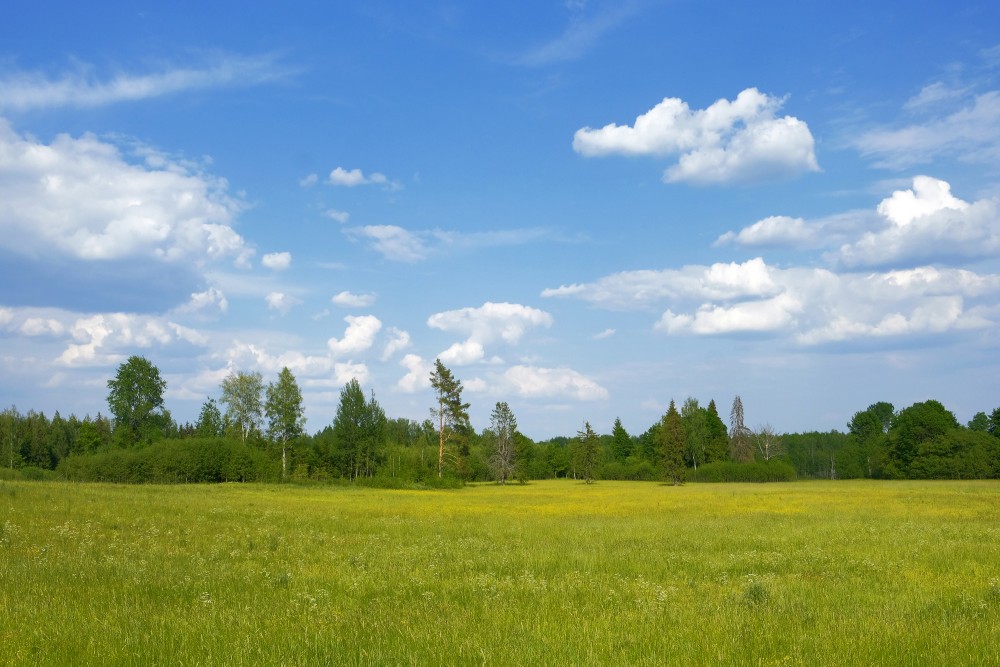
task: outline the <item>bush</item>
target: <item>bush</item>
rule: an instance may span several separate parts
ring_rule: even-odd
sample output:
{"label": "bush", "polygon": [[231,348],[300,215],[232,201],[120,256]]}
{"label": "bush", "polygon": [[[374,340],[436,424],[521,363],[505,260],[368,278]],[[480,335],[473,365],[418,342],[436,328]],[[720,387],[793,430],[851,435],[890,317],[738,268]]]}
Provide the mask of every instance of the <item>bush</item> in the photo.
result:
{"label": "bush", "polygon": [[84,481],[126,483],[206,483],[231,481],[248,482],[277,481],[281,464],[261,450],[223,438],[193,438],[180,440],[165,440],[144,448],[110,450],[94,454],[72,455],[62,461],[56,471],[70,481]]}
{"label": "bush", "polygon": [[696,470],[688,470],[687,481],[696,482],[779,482],[792,481],[797,477],[794,468],[790,465],[784,462],[774,460],[765,462],[740,463],[732,462],[715,462],[702,465]]}

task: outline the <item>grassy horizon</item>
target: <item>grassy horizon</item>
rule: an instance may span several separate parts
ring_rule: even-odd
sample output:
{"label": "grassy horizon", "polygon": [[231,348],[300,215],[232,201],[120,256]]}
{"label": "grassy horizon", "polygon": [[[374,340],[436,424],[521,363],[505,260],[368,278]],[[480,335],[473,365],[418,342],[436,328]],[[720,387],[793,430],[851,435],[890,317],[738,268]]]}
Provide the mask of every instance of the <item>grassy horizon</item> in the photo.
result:
{"label": "grassy horizon", "polygon": [[288,664],[728,664],[733,665],[1000,664],[1000,482],[938,482],[816,481],[779,484],[665,485],[633,482],[580,483],[561,480],[511,486],[479,485],[457,490],[422,491],[276,485],[119,486],[95,484],[0,482],[0,645],[9,664]]}

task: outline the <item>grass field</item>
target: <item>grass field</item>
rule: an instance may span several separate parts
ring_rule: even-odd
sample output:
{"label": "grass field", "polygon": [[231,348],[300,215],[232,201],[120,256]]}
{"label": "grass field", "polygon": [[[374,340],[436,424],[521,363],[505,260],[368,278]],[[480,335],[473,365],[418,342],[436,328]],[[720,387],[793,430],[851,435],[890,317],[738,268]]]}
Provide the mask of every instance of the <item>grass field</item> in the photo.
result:
{"label": "grass field", "polygon": [[0,665],[134,664],[139,665],[462,665],[475,664],[524,665],[1000,665],[1000,484],[993,482],[806,482],[765,485],[691,485],[676,487],[645,483],[551,481],[503,488],[490,484],[449,491],[392,491],[355,488],[238,485],[141,487],[0,481]]}

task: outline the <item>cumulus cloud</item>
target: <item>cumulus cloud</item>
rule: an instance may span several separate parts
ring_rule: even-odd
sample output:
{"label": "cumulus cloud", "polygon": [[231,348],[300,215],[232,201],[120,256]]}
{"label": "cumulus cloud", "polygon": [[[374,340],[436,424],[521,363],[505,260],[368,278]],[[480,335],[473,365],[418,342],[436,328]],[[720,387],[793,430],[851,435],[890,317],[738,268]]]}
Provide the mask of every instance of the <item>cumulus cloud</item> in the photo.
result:
{"label": "cumulus cloud", "polygon": [[302,301],[296,297],[280,292],[275,291],[266,295],[265,300],[269,309],[275,310],[279,312],[283,315],[288,313],[294,307],[302,304]]}
{"label": "cumulus cloud", "polygon": [[114,364],[125,358],[134,348],[164,347],[180,341],[200,345],[206,344],[206,338],[194,330],[178,325],[163,317],[120,313],[113,313],[82,316],[65,312],[57,324],[54,318],[48,325],[51,333],[65,334],[71,341],[55,361],[56,365],[73,366],[97,366]]}
{"label": "cumulus cloud", "polygon": [[212,287],[202,292],[192,293],[189,301],[176,309],[175,312],[182,313],[202,313],[210,311],[216,311],[224,313],[228,310],[228,301],[224,293],[221,290]]}
{"label": "cumulus cloud", "polygon": [[407,371],[405,375],[398,381],[396,387],[401,391],[405,393],[415,393],[426,388],[430,387],[430,376],[434,368],[433,364],[426,361],[418,355],[410,353],[404,356],[400,363]]}
{"label": "cumulus cloud", "polygon": [[265,254],[262,258],[262,265],[266,268],[277,271],[286,270],[291,265],[291,254],[287,252]]}
{"label": "cumulus cloud", "polygon": [[348,291],[342,291],[331,298],[331,302],[336,305],[347,308],[359,308],[368,307],[375,303],[375,294],[355,294]]}
{"label": "cumulus cloud", "polygon": [[147,159],[144,164],[127,161],[118,147],[89,134],[76,138],[60,134],[48,145],[16,133],[5,120],[0,122],[0,248],[31,258],[58,256],[91,262],[131,259],[198,265],[226,258],[246,267],[253,251],[231,225],[244,204],[226,194],[227,182],[197,171],[190,164]]}
{"label": "cumulus cloud", "polygon": [[548,368],[524,365],[514,365],[504,373],[504,381],[519,395],[525,397],[567,397],[579,400],[600,400],[608,397],[608,391],[593,380],[570,368]]}
{"label": "cumulus cloud", "polygon": [[690,299],[727,300],[757,296],[773,296],[779,289],[772,275],[773,268],[767,266],[761,257],[741,263],[718,263],[708,266],[687,266],[680,269],[627,271],[604,277],[593,283],[567,285],[543,290],[541,296],[549,298],[562,297],[578,298],[599,306],[615,310],[644,309],[666,300],[686,300]]}
{"label": "cumulus cloud", "polygon": [[776,117],[785,99],[762,94],[755,87],[742,91],[733,102],[722,98],[705,109],[693,110],[680,98],[666,98],[652,109],[636,118],[634,126],[609,124],[599,129],[584,127],[574,134],[573,149],[587,158],[617,154],[632,156],[678,156],[678,162],[666,170],[663,177],[665,182],[689,182],[697,184],[718,184],[738,182],[753,182],[819,170],[814,150],[814,140],[806,123],[792,116]]}
{"label": "cumulus cloud", "polygon": [[815,229],[807,225],[803,218],[793,218],[785,216],[769,216],[743,229],[738,233],[726,232],[717,239],[715,245],[734,243],[745,246],[796,245],[803,245],[812,241],[815,235]]}
{"label": "cumulus cloud", "polygon": [[[612,310],[629,303],[653,307],[659,302],[667,306],[654,328],[670,335],[767,335],[784,338],[804,346],[842,341],[955,332],[987,326],[991,317],[985,309],[1000,296],[1000,276],[959,269],[948,269],[926,266],[882,272],[840,273],[820,268],[777,269],[755,259],[750,275],[767,276],[754,286],[745,285],[743,289],[722,289],[693,278],[712,275],[711,267],[687,267],[679,272],[640,272],[640,279],[625,279],[619,274],[568,290],[562,288],[556,295],[580,298]],[[728,265],[731,278],[748,268],[743,265]],[[672,278],[670,289],[661,288],[665,278]]]}
{"label": "cumulus cloud", "polygon": [[432,328],[467,336],[467,340],[454,344],[440,355],[443,362],[460,365],[478,362],[485,358],[485,345],[500,340],[508,344],[516,344],[529,328],[550,327],[554,319],[549,313],[520,304],[488,302],[477,308],[466,308],[438,313],[428,318],[427,324]]}
{"label": "cumulus cloud", "polygon": [[388,330],[389,339],[384,348],[381,357],[382,362],[386,361],[398,352],[408,348],[411,344],[411,338],[408,332],[392,327]]}
{"label": "cumulus cloud", "polygon": [[103,81],[94,73],[94,67],[82,65],[55,80],[42,73],[20,72],[11,73],[0,78],[0,89],[5,93],[0,99],[0,110],[21,111],[60,107],[90,108],[116,103],[148,99],[191,90],[261,84],[285,78],[291,72],[279,65],[273,55],[247,56],[222,53],[200,67],[180,67],[146,74],[122,73]]}
{"label": "cumulus cloud", "polygon": [[338,339],[332,337],[326,342],[330,351],[336,358],[364,352],[373,346],[377,333],[381,330],[382,322],[374,316],[370,315],[362,316],[348,316],[343,319],[349,324],[342,338]]}
{"label": "cumulus cloud", "polygon": [[390,190],[397,190],[403,187],[398,181],[392,181],[382,173],[376,172],[372,173],[367,176],[358,168],[348,170],[338,166],[329,173],[328,180],[329,183],[336,186],[351,187],[355,187],[365,185],[378,185]]}
{"label": "cumulus cloud", "polygon": [[880,228],[863,234],[860,239],[843,245],[827,258],[846,267],[910,265],[927,261],[950,264],[976,258],[995,256],[1000,250],[1000,213],[996,199],[984,199],[970,204],[953,196],[948,182],[926,176],[914,177],[912,189],[896,191],[876,207],[881,223]]}

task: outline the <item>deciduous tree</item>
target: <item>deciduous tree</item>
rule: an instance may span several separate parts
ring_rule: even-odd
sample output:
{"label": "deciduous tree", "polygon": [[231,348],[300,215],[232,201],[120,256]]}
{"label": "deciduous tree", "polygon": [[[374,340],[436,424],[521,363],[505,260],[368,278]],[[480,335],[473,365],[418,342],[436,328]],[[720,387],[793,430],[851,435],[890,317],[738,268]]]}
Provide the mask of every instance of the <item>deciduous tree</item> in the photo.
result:
{"label": "deciduous tree", "polygon": [[266,390],[265,414],[268,420],[268,434],[271,440],[280,447],[283,479],[287,474],[287,451],[289,444],[303,434],[305,422],[302,395],[294,376],[285,366],[279,374],[277,382],[269,383]]}
{"label": "deciduous tree", "polygon": [[263,415],[263,403],[262,398],[263,386],[262,375],[258,372],[234,372],[224,379],[221,386],[222,394],[220,402],[226,405],[226,420],[229,426],[235,427],[244,445],[254,435],[259,434]]}
{"label": "deciduous tree", "polygon": [[163,407],[163,396],[167,383],[160,377],[159,370],[146,358],[139,356],[132,356],[118,367],[115,377],[107,381],[109,392],[107,398],[110,411],[114,419],[114,434],[120,446],[131,446],[141,442],[147,443],[161,436],[170,417]]}

